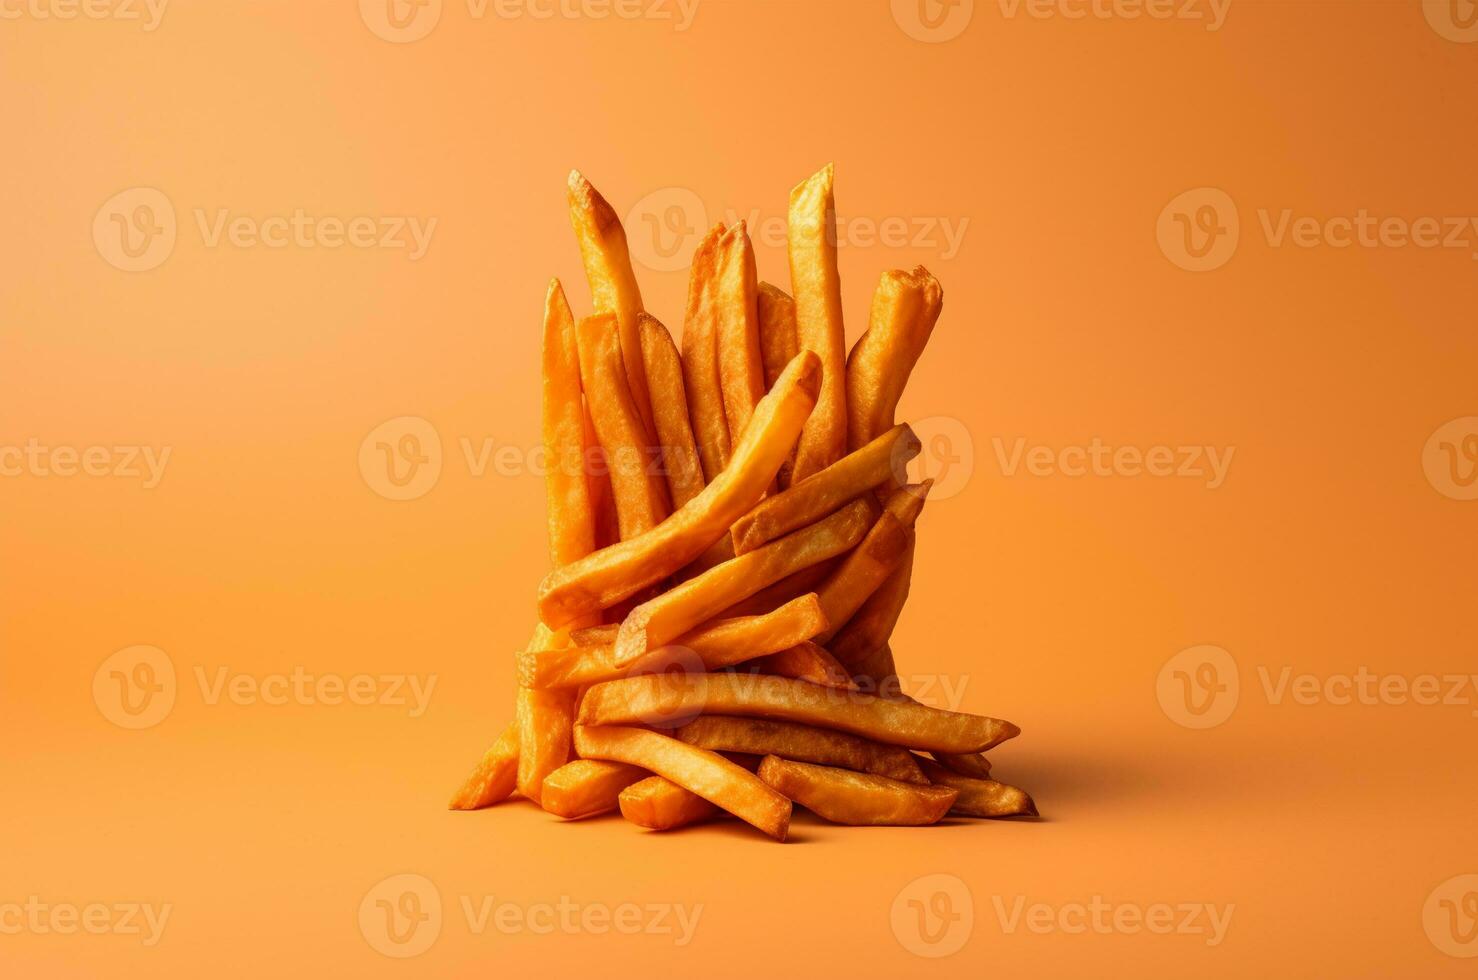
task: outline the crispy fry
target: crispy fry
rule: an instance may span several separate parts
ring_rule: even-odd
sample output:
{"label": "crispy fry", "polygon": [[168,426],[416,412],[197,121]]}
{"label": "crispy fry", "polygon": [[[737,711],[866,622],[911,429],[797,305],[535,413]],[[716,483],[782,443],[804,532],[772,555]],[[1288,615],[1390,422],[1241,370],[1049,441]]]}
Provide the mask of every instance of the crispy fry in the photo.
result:
{"label": "crispy fry", "polygon": [[[536,691],[519,687],[515,699],[519,747],[517,789],[522,795],[536,803],[540,802],[542,783],[546,776],[569,761],[573,718],[576,705],[575,692],[558,690]],[[529,645],[530,649],[550,649],[567,640],[557,635],[541,624],[537,624]]]}
{"label": "crispy fry", "polygon": [[808,681],[821,686],[855,690],[857,686],[843,666],[824,648],[813,642],[803,641],[784,650],[756,659],[753,665],[755,671]]}
{"label": "crispy fry", "polygon": [[619,796],[624,789],[647,775],[645,771],[637,767],[618,762],[586,759],[576,759],[560,767],[546,777],[542,785],[541,804],[546,811],[567,819],[577,819],[612,811],[617,808]]}
{"label": "crispy fry", "polygon": [[835,557],[798,571],[763,589],[724,612],[725,617],[760,615],[773,610],[799,596],[815,592],[841,562],[841,557]]}
{"label": "crispy fry", "polygon": [[634,608],[622,623],[616,643],[616,663],[625,665],[670,642],[693,627],[717,615],[748,596],[798,570],[849,550],[861,540],[870,521],[871,511],[868,502],[859,500],[824,520],[711,569]]}
{"label": "crispy fry", "polygon": [[902,562],[908,545],[913,539],[913,526],[932,485],[932,480],[920,485],[912,485],[898,489],[888,496],[883,513],[859,546],[847,556],[821,587],[818,594],[831,626],[818,641],[825,643],[853,616],[862,604]]}
{"label": "crispy fry", "polygon": [[652,830],[670,830],[709,818],[718,812],[718,808],[701,797],[661,776],[650,776],[625,788],[619,795],[619,805],[623,817],[634,824]]}
{"label": "crispy fry", "polygon": [[717,541],[740,514],[752,507],[769,486],[814,403],[820,379],[819,360],[805,352],[794,360],[773,389],[762,401],[729,466],[701,494],[648,533],[600,551],[552,572],[540,586],[539,611],[542,620],[555,629],[612,605],[663,579],[688,563]]}
{"label": "crispy fry", "polygon": [[843,665],[843,669],[849,671],[855,681],[863,681],[862,689],[872,692],[879,692],[887,685],[897,685],[896,669],[891,648],[885,644],[851,667]]}
{"label": "crispy fry", "polygon": [[704,237],[693,254],[682,339],[682,365],[690,417],[706,479],[712,482],[727,466],[733,449],[723,403],[719,342],[720,330],[718,284],[724,226],[719,223]]}
{"label": "crispy fry", "polygon": [[731,444],[737,444],[749,422],[755,407],[767,390],[760,348],[757,303],[757,278],[754,251],[742,219],[726,231],[720,244],[719,275],[716,292],[718,303],[718,343],[721,393]]}
{"label": "crispy fry", "polygon": [[470,810],[482,808],[503,801],[515,791],[518,766],[518,727],[516,722],[509,725],[486,752],[473,772],[452,798],[448,808],[455,810]]}
{"label": "crispy fry", "polygon": [[980,817],[1039,816],[1035,803],[1028,794],[1019,788],[992,780],[973,778],[962,775],[927,759],[919,759],[919,763],[928,779],[935,785],[948,787],[958,791],[958,796],[948,812],[956,815]]}
{"label": "crispy fry", "polygon": [[682,507],[702,491],[705,481],[690,422],[680,360],[669,332],[658,320],[646,314],[639,316],[642,356],[649,388],[655,427],[668,488],[674,508]]}
{"label": "crispy fry", "polygon": [[913,755],[906,750],[824,728],[786,722],[707,714],[681,727],[674,733],[680,740],[706,749],[778,756],[787,759],[855,770],[907,782],[928,783]]}
{"label": "crispy fry", "polygon": [[942,290],[937,280],[921,265],[911,272],[895,270],[884,273],[873,299],[869,327],[851,351],[846,370],[846,395],[849,445],[853,448],[863,445],[894,424],[896,408],[910,374],[925,346],[942,310]]}
{"label": "crispy fry", "polygon": [[953,755],[946,753],[934,752],[930,754],[938,764],[951,771],[963,776],[984,780],[989,778],[991,770],[990,760],[982,754],[973,754]]}
{"label": "crispy fry", "polygon": [[776,495],[767,498],[733,524],[731,534],[736,554],[743,554],[833,511],[849,500],[886,483],[894,476],[903,474],[906,463],[920,452],[920,442],[907,425],[898,425],[832,465]]}
{"label": "crispy fry", "polygon": [[639,287],[631,264],[625,232],[615,211],[578,171],[572,171],[567,182],[570,215],[591,290],[594,309],[598,314],[613,314],[618,318],[620,335],[619,345],[631,396],[649,439],[655,435],[647,382],[643,367],[637,317],[643,307]]}
{"label": "crispy fry", "polygon": [[597,684],[587,690],[580,704],[578,725],[655,723],[702,714],[726,714],[797,722],[830,728],[901,747],[960,754],[984,751],[1019,734],[1020,729],[1008,721],[932,708],[909,700],[892,700],[864,693],[834,690],[803,681],[773,676],[736,673],[641,675]]}
{"label": "crispy fry", "polygon": [[549,284],[545,306],[542,347],[542,433],[547,463],[545,480],[550,551],[555,568],[595,551],[596,522],[587,470],[587,449],[575,323],[560,282],[556,279]]}
{"label": "crispy fry", "polygon": [[904,782],[876,775],[788,760],[771,755],[765,758],[759,769],[759,777],[790,799],[831,822],[857,826],[918,826],[932,824],[943,818],[960,793],[952,787]]}
{"label": "crispy fry", "polygon": [[587,474],[595,520],[595,542],[598,550],[620,541],[619,520],[610,478],[610,466],[599,443],[587,400],[584,415],[587,467]]}
{"label": "crispy fry", "polygon": [[[911,541],[900,564],[835,635],[828,646],[835,657],[855,675],[861,674],[874,675],[873,665],[882,661],[882,651],[886,649],[909,594],[916,541]],[[892,674],[892,657],[890,652],[886,659],[888,672]]]}
{"label": "crispy fry", "polygon": [[779,841],[784,841],[787,835],[791,810],[790,802],[748,771],[717,754],[648,730],[618,727],[595,728],[578,726],[574,736],[577,750],[582,757],[623,762],[643,768],[663,777],[744,820]]}
{"label": "crispy fry", "polygon": [[768,283],[760,282],[757,293],[757,310],[759,322],[759,343],[766,390],[773,385],[780,372],[798,352],[795,302],[786,292]]}
{"label": "crispy fry", "polygon": [[840,281],[837,262],[832,165],[827,166],[790,192],[788,254],[796,309],[798,347],[815,351],[822,361],[822,385],[816,408],[804,429],[798,445],[792,480],[799,481],[831,465],[845,454],[847,446],[846,357]]}

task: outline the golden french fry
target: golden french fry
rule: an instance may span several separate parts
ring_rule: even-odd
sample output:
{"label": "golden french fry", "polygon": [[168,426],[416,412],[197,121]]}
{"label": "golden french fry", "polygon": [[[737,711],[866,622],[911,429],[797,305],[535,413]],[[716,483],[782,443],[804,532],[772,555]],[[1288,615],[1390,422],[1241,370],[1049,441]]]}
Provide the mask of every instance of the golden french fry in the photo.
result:
{"label": "golden french fry", "polygon": [[906,463],[920,452],[919,440],[907,425],[900,424],[823,470],[762,501],[733,524],[731,532],[735,554],[743,554],[832,512],[846,502],[903,474]]}
{"label": "golden french fry", "polygon": [[655,435],[647,383],[643,367],[637,317],[644,307],[631,263],[625,232],[615,211],[578,171],[571,171],[568,182],[568,199],[571,220],[579,245],[596,313],[616,315],[619,323],[620,346],[626,377],[634,404],[649,438]]}
{"label": "golden french fry", "polygon": [[898,685],[896,669],[891,648],[885,644],[852,666],[843,665],[843,670],[848,670],[855,680],[863,681],[862,689],[879,693],[889,685]]}
{"label": "golden french fry", "polygon": [[589,726],[639,723],[660,724],[708,713],[768,718],[832,728],[868,739],[902,747],[959,754],[984,751],[1021,733],[1017,726],[1004,720],[932,708],[913,701],[821,687],[807,682],[774,676],[739,673],[639,675],[593,685],[584,693],[576,723]]}
{"label": "golden french fry", "polygon": [[674,734],[683,741],[706,749],[778,756],[787,759],[855,770],[907,782],[928,783],[913,755],[906,750],[824,728],[779,721],[717,715],[704,715],[676,730]]}
{"label": "golden french fry", "polygon": [[748,771],[719,755],[649,730],[620,727],[591,727],[577,726],[574,734],[576,749],[583,758],[611,760],[641,767],[663,777],[742,819],[779,841],[784,841],[787,835],[791,810],[790,802]]}
{"label": "golden french fry", "polygon": [[947,753],[935,752],[930,754],[938,764],[955,773],[967,777],[984,780],[989,779],[991,768],[990,760],[986,756],[979,754],[952,755]]}
{"label": "golden french fry", "polygon": [[773,385],[780,372],[798,351],[795,301],[784,291],[768,283],[760,282],[757,293],[757,309],[759,324],[759,343],[766,390]]}
{"label": "golden french fry", "polygon": [[840,563],[841,557],[835,557],[802,569],[763,589],[724,612],[725,617],[760,615],[773,610],[799,596],[814,593]]}
{"label": "golden french fry", "polygon": [[873,299],[869,327],[851,351],[846,368],[846,397],[849,445],[853,448],[863,445],[894,424],[896,408],[910,374],[925,346],[942,310],[942,290],[937,280],[921,265],[911,272],[895,270],[884,273]]}
{"label": "golden french fry", "polygon": [[699,494],[706,485],[690,422],[680,359],[675,345],[665,326],[648,314],[641,314],[639,321],[643,361],[649,388],[655,427],[667,484],[674,508],[682,507]]}
{"label": "golden french fry", "polygon": [[635,607],[622,622],[615,647],[617,664],[628,664],[676,639],[687,631],[789,574],[853,548],[865,535],[872,513],[869,502],[859,500],[817,523],[715,567]]}
{"label": "golden french fry", "polygon": [[845,668],[824,648],[813,642],[803,641],[788,648],[755,660],[753,666],[757,672],[804,680],[821,686],[855,690],[857,686]]}
{"label": "golden french fry", "polygon": [[577,819],[612,811],[617,808],[619,796],[625,788],[648,775],[645,771],[637,767],[618,762],[586,759],[576,759],[551,772],[543,781],[540,802],[546,811],[567,819]]}
{"label": "golden french fry", "polygon": [[910,485],[894,491],[887,499],[883,513],[859,546],[845,557],[840,565],[822,585],[818,593],[830,626],[817,641],[825,643],[853,616],[863,603],[901,564],[908,546],[913,539],[913,526],[932,485],[932,480],[920,485]]}
{"label": "golden french fry", "polygon": [[759,777],[790,799],[831,822],[856,826],[918,826],[936,823],[946,815],[959,794],[959,790],[946,786],[905,782],[867,773],[788,760],[771,755],[765,758],[759,769]]}
{"label": "golden french fry", "polygon": [[814,403],[820,380],[820,363],[815,356],[805,352],[792,361],[772,391],[764,397],[728,467],[697,496],[651,531],[597,552],[550,573],[540,586],[539,611],[543,623],[555,629],[611,606],[672,574],[711,547],[737,518],[759,500],[772,481]]}
{"label": "golden french fry", "polygon": [[718,812],[718,808],[701,797],[661,776],[650,776],[628,786],[620,793],[619,804],[622,815],[630,822],[650,830],[670,830],[709,818]]}
{"label": "golden french fry", "polygon": [[893,673],[893,662],[891,652],[883,656],[909,594],[916,541],[910,541],[900,564],[833,637],[827,647],[853,675],[869,675],[875,680],[883,679],[874,672],[886,662],[887,673]]}
{"label": "golden french fry", "polygon": [[919,759],[919,763],[928,779],[935,785],[953,788],[959,793],[949,812],[956,815],[982,817],[1039,816],[1035,803],[1028,794],[1019,788],[992,780],[968,777],[926,759]]}
{"label": "golden french fry", "polygon": [[[560,690],[536,691],[519,687],[515,696],[516,720],[519,747],[517,781],[518,792],[535,803],[539,803],[543,779],[570,759],[571,732],[576,704],[575,692]],[[556,634],[542,624],[537,624],[529,644],[529,649],[550,649],[564,644],[568,638]]]}
{"label": "golden french fry", "polygon": [[719,340],[720,331],[718,285],[724,225],[718,224],[699,243],[692,260],[682,339],[682,365],[690,418],[706,478],[711,482],[727,467],[733,448],[723,402]]}
{"label": "golden french fry", "polygon": [[545,479],[548,519],[548,534],[553,566],[558,567],[595,551],[595,517],[587,471],[588,460],[575,323],[560,282],[556,279],[549,284],[545,306],[542,347],[542,431],[547,466]]}
{"label": "golden french fry", "polygon": [[798,445],[792,479],[797,482],[831,465],[845,454],[847,446],[846,357],[840,281],[837,262],[833,168],[830,164],[791,191],[789,210],[788,251],[797,322],[798,348],[815,352],[822,361],[822,385],[815,410],[805,426]]}
{"label": "golden french fry", "polygon": [[[595,522],[595,540],[597,549],[606,547],[620,541],[619,520],[610,478],[610,466],[600,445],[591,415],[588,398],[584,410],[585,436],[587,451],[587,473]],[[593,615],[598,619],[598,613]]]}
{"label": "golden french fry", "polygon": [[484,754],[477,767],[452,798],[448,808],[455,810],[470,810],[482,808],[503,801],[515,791],[518,766],[518,727],[516,722],[507,727]]}
{"label": "golden french fry", "polygon": [[737,444],[749,422],[755,407],[767,390],[759,342],[757,299],[758,284],[754,251],[742,219],[725,232],[720,244],[720,261],[716,291],[718,311],[718,344],[721,393],[731,444]]}

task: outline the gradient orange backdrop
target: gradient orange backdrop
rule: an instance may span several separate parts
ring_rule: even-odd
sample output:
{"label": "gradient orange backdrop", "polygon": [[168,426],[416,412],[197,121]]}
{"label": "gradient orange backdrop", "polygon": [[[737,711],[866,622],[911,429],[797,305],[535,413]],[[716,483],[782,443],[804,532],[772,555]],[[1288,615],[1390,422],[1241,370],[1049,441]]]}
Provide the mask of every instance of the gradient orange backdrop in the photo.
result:
{"label": "gradient orange backdrop", "polygon": [[[1446,953],[1423,915],[1443,881],[1477,871],[1473,687],[1461,705],[1275,703],[1262,677],[1475,673],[1474,552],[1478,507],[1434,465],[1442,425],[1459,453],[1478,413],[1478,229],[1459,247],[1297,245],[1279,218],[1464,218],[1478,213],[1473,140],[1478,57],[1464,2],[1233,2],[1213,24],[1209,0],[1174,3],[1201,19],[1151,18],[1142,4],[701,1],[691,21],[540,14],[548,4],[475,6],[448,0],[423,39],[392,38],[377,4],[172,0],[158,22],[60,16],[66,0],[6,0],[1,6],[0,447],[169,447],[163,479],[21,473],[2,478],[0,903],[169,903],[172,915],[156,946],[129,935],[0,934],[0,972],[13,977],[651,975],[928,976],[1454,976],[1470,974],[1461,886]],[[998,774],[1035,794],[1044,820],[856,831],[802,819],[785,847],[732,823],[653,836],[612,817],[568,827],[526,804],[453,815],[444,801],[512,710],[511,652],[526,639],[545,558],[541,481],[517,465],[537,439],[538,317],[547,277],[561,276],[578,311],[589,301],[564,208],[564,175],[578,165],[627,218],[648,308],[677,329],[686,279],[663,255],[706,221],[748,216],[774,231],[793,183],[835,160],[849,339],[859,336],[879,272],[925,263],[945,285],[945,312],[901,407],[945,435],[956,492],[925,510],[912,598],[894,642],[901,673],[964,684],[963,707],[1018,721],[1025,735],[994,753]],[[496,901],[703,905],[694,937],[474,932],[461,906]],[[436,678],[428,707],[207,702],[196,678],[229,675],[417,675]],[[1007,930],[997,906],[1089,903],[1235,906],[1222,943],[1200,935]],[[435,219],[428,250],[210,244],[217,218],[289,216]],[[1028,448],[1206,446],[1233,453],[1224,479],[1004,471],[1017,442]],[[438,939],[414,959],[382,957],[359,929],[360,902],[382,879],[407,872],[431,880],[445,905]],[[144,731],[113,725],[94,699],[94,674],[115,651],[143,643],[166,653],[179,679],[173,712]],[[422,497],[391,502],[360,474],[361,441],[380,424],[409,415],[440,437],[440,477]],[[1183,649],[1221,647],[1241,677],[1235,711],[1205,730],[1179,725],[1161,671]],[[974,901],[959,952],[936,959],[891,914],[917,878],[958,878]],[[153,187],[175,211],[173,253],[137,273],[105,243],[115,194]],[[756,234],[761,276],[788,286],[783,245]],[[1206,272],[1174,244],[1184,227],[1222,250]],[[470,465],[487,446],[514,446],[507,475]],[[932,911],[964,914],[958,889]]]}

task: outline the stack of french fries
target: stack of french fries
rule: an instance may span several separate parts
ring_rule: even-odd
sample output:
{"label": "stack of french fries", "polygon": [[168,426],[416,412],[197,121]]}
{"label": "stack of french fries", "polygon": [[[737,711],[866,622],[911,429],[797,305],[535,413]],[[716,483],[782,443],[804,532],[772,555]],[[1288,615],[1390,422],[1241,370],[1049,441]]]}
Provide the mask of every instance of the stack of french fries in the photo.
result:
{"label": "stack of french fries", "polygon": [[578,171],[569,178],[569,207],[596,313],[576,322],[558,279],[549,286],[543,315],[542,416],[552,571],[538,588],[538,624],[517,661],[516,715],[451,801],[453,809],[478,809],[518,795],[570,820],[616,810],[639,827],[666,831],[727,812],[781,841],[787,837],[793,802],[832,822],[853,825],[925,825],[949,816],[997,817],[1037,813],[1025,792],[991,779],[986,751],[1020,732],[1011,722],[928,707],[901,692],[889,640],[908,596],[918,522],[931,484],[908,484],[905,466],[921,449],[911,429],[894,421],[898,400],[942,310],[942,288],[926,269],[886,272],[874,296],[868,329],[847,354],[836,251],[833,171],[830,165],[791,191],[788,236],[791,294],[760,280],[744,222],[709,230],[693,256],[681,344],[644,308],[622,225],[611,207]]}

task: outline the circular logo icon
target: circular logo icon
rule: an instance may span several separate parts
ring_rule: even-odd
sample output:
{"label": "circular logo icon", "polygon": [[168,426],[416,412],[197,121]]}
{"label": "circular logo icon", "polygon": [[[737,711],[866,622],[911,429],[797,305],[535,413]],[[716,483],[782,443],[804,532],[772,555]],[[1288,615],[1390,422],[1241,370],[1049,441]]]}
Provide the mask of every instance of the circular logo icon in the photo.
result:
{"label": "circular logo icon", "polygon": [[[701,712],[701,707],[688,703],[691,699],[684,697],[694,677],[706,676],[707,668],[702,659],[695,651],[679,644],[671,644],[647,654],[625,676],[653,675],[659,678],[656,699],[649,701],[645,690],[632,695],[641,699],[639,705],[635,705],[641,713],[644,723],[658,728],[671,729],[680,727],[696,719]],[[763,678],[755,676],[754,681],[758,684]]]}
{"label": "circular logo icon", "polygon": [[963,33],[973,17],[974,0],[891,0],[891,8],[895,22],[910,38],[927,43],[940,43],[952,40]]}
{"label": "circular logo icon", "polygon": [[931,504],[954,497],[963,491],[973,475],[975,464],[973,441],[969,431],[961,420],[946,416],[932,416],[909,423],[921,445],[919,454],[906,466],[895,465],[895,472],[901,481],[921,482],[927,478],[935,481],[929,496]]}
{"label": "circular logo icon", "polygon": [[418,499],[433,489],[438,482],[442,466],[442,448],[439,433],[428,420],[414,416],[402,416],[384,422],[369,433],[361,443],[358,456],[360,472],[366,484],[375,492],[388,500],[403,501]]}
{"label": "circular logo icon", "polygon": [[953,875],[941,873],[924,876],[911,881],[900,890],[893,902],[890,914],[891,926],[896,939],[905,950],[923,958],[942,958],[958,952],[972,935],[974,919],[973,898],[965,881]]}
{"label": "circular logo icon", "polygon": [[406,873],[390,876],[373,886],[361,900],[358,915],[359,928],[366,942],[379,953],[392,958],[410,958],[424,953],[439,937],[442,926],[442,904],[440,894],[434,883],[422,875]]}
{"label": "circular logo icon", "polygon": [[1218,269],[1231,260],[1238,246],[1240,235],[1240,219],[1235,203],[1227,193],[1217,188],[1204,187],[1187,191],[1177,196],[1162,210],[1157,223],[1157,238],[1161,251],[1173,264],[1187,271],[1202,272]]}
{"label": "circular logo icon", "polygon": [[126,729],[139,730],[153,727],[161,722],[172,712],[177,696],[177,682],[173,662],[160,648],[146,645],[136,645],[119,650],[103,661],[94,674],[92,689],[94,701],[102,715],[114,724]]}
{"label": "circular logo icon", "polygon": [[1461,43],[1472,43],[1478,40],[1478,0],[1422,0],[1423,12],[1429,24],[1437,34],[1450,41]]}
{"label": "circular logo icon", "polygon": [[1451,878],[1437,886],[1428,896],[1422,910],[1423,927],[1429,939],[1438,950],[1451,957],[1462,958],[1478,957],[1478,874],[1465,874]]}
{"label": "circular logo icon", "polygon": [[394,43],[411,43],[426,37],[438,25],[442,12],[443,0],[359,0],[360,13],[364,22],[374,34],[384,40]]}
{"label": "circular logo icon", "polygon": [[1478,499],[1478,418],[1470,416],[1449,421],[1435,431],[1426,442],[1422,457],[1423,469],[1430,484],[1440,493],[1452,499],[1464,501]]}
{"label": "circular logo icon", "polygon": [[141,272],[151,270],[163,264],[173,252],[177,238],[177,221],[172,203],[165,194],[155,188],[138,187],[125,190],[113,196],[100,207],[94,218],[92,231],[95,247],[104,260],[114,267],[127,272]]}
{"label": "circular logo icon", "polygon": [[1171,658],[1160,670],[1157,682],[1157,698],[1166,716],[1181,726],[1194,729],[1204,729],[1218,726],[1229,718],[1238,704],[1240,693],[1239,671],[1236,662],[1226,650],[1212,645],[1199,645],[1182,651]]}
{"label": "circular logo icon", "polygon": [[686,188],[669,187],[652,192],[636,202],[627,215],[624,223],[631,255],[646,268],[658,272],[672,272],[687,268],[708,224],[706,207],[696,193]]}

